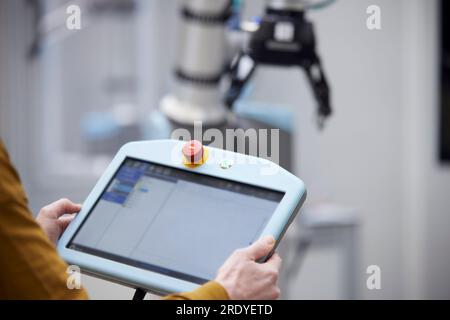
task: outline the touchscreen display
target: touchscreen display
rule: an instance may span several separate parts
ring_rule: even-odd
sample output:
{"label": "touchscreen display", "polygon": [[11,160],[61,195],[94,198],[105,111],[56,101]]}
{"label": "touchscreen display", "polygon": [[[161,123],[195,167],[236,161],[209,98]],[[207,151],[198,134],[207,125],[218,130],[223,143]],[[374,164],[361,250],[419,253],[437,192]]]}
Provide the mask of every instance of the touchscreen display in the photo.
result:
{"label": "touchscreen display", "polygon": [[212,177],[139,160],[127,158],[107,186],[95,205],[69,243],[69,248],[126,264],[200,284],[215,278],[218,269],[235,249],[247,246],[257,239],[283,197],[284,193],[219,178]]}

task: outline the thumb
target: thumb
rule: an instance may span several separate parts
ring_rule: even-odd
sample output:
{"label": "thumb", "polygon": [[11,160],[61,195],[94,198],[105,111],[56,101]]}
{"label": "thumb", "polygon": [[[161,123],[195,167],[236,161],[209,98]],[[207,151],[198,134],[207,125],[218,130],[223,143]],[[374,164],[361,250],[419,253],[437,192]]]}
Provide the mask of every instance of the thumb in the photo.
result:
{"label": "thumb", "polygon": [[260,259],[266,256],[270,253],[273,248],[275,244],[275,240],[273,236],[266,236],[262,238],[261,238],[255,242],[246,249],[246,251],[251,259],[255,261]]}
{"label": "thumb", "polygon": [[65,230],[68,226],[74,219],[76,214],[68,214],[63,216],[58,219],[58,222],[62,230],[63,233]]}
{"label": "thumb", "polygon": [[67,199],[61,199],[47,206],[47,209],[51,212],[56,215],[56,219],[66,214],[70,214],[79,212],[81,209],[81,205],[73,203],[73,202]]}

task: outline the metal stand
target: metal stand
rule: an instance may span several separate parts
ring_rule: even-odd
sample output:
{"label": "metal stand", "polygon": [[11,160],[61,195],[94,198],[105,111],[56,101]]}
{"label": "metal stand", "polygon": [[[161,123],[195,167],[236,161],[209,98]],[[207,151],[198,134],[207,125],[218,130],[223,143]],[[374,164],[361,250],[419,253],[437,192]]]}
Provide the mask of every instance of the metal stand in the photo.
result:
{"label": "metal stand", "polygon": [[146,291],[140,288],[137,288],[133,296],[133,301],[140,301],[144,300],[145,297],[147,293]]}

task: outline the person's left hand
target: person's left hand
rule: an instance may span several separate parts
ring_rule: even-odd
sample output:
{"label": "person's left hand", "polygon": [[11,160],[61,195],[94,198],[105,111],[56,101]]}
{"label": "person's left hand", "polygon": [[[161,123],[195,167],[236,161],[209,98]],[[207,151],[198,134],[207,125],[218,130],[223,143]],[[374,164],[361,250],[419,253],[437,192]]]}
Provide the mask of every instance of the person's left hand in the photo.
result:
{"label": "person's left hand", "polygon": [[76,204],[67,199],[61,199],[42,208],[39,213],[36,219],[37,222],[48,236],[52,243],[56,244],[58,240],[67,227],[74,218],[76,213],[78,213],[81,209],[81,204]]}

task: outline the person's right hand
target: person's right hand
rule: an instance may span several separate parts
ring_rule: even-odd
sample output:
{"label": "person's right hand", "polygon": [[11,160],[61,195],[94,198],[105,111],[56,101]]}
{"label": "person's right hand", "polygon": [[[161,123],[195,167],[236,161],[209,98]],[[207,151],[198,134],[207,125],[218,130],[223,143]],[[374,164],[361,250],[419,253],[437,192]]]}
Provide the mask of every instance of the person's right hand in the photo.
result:
{"label": "person's right hand", "polygon": [[247,248],[237,250],[233,253],[219,270],[215,281],[222,285],[226,290],[231,300],[266,300],[279,298],[280,294],[280,290],[277,285],[279,270],[281,266],[281,259],[275,252],[266,263],[257,263],[258,260],[265,257],[272,251],[275,241],[273,237],[269,236],[257,241]]}

